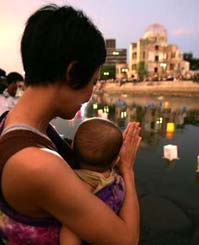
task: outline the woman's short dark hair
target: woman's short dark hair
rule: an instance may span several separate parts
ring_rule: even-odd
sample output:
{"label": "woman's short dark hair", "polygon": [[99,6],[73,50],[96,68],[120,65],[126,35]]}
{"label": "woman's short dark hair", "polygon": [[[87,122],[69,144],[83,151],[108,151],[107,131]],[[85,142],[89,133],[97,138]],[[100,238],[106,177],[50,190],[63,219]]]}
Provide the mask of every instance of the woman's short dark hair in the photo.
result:
{"label": "woman's short dark hair", "polygon": [[58,7],[57,5],[48,5],[38,10],[28,19],[21,42],[21,47],[22,59],[25,72],[25,81],[27,85],[46,84],[52,83],[58,80],[65,80],[67,66],[73,61],[73,65],[70,71],[70,86],[77,89],[85,86],[90,80],[94,72],[98,68],[104,63],[106,56],[105,42],[101,33],[97,28],[82,11],[76,10],[73,7],[67,6]]}

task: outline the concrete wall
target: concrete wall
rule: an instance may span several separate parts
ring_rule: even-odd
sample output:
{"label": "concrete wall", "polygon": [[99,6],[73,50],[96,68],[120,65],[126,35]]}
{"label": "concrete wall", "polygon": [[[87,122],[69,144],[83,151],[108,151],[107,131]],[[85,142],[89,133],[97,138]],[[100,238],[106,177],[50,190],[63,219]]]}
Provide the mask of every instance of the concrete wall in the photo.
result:
{"label": "concrete wall", "polygon": [[128,92],[136,94],[164,94],[177,95],[198,96],[199,98],[199,83],[195,83],[191,81],[162,81],[157,82],[153,82],[131,83],[126,83],[120,86],[120,84],[112,83],[106,83],[103,89],[105,92],[114,93],[121,93],[125,92],[128,93]]}

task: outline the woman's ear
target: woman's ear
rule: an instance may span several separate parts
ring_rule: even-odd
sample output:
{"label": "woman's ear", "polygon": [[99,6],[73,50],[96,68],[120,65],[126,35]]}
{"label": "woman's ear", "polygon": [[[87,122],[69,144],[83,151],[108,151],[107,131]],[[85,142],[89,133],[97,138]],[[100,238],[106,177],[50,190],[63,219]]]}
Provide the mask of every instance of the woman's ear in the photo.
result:
{"label": "woman's ear", "polygon": [[66,81],[70,81],[69,82],[73,80],[74,78],[74,73],[76,72],[74,72],[76,68],[75,68],[78,62],[77,61],[73,61],[71,62],[70,62],[66,69],[66,76],[65,74]]}

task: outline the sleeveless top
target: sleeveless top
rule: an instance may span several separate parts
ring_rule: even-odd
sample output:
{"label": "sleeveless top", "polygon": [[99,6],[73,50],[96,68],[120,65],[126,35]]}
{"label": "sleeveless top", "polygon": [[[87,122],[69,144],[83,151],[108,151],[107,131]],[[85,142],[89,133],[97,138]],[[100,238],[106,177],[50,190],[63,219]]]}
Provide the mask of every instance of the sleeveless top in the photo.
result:
{"label": "sleeveless top", "polygon": [[[32,218],[21,214],[9,206],[9,205],[4,198],[0,187],[0,208],[1,212],[0,217],[0,229],[1,235],[4,240],[9,242],[9,245],[35,244],[40,245],[59,245],[59,233],[61,225],[57,220],[52,217],[40,218]],[[17,130],[9,131],[1,136],[0,143],[0,181],[3,168],[10,157],[15,153],[26,147],[32,146],[37,147],[44,147],[52,150],[56,150],[56,148],[50,140],[45,137],[35,133],[28,130],[19,129]]]}
{"label": "sleeveless top", "polygon": [[[33,218],[19,213],[11,207],[6,201],[3,196],[0,184],[0,240],[7,242],[10,245],[23,245],[27,244],[34,245],[59,245],[59,236],[61,225],[59,221],[52,217],[40,218]],[[73,168],[78,168],[78,164],[75,162],[73,152],[70,147],[58,134],[50,124],[47,131],[48,137],[45,136],[33,129],[20,124],[17,128],[9,128],[5,130],[0,138],[0,182],[1,184],[1,177],[3,169],[8,159],[17,152],[27,147],[33,146],[36,147],[44,147],[58,152],[69,164]],[[119,212],[124,196],[124,190],[121,184],[115,182],[95,194],[117,213]],[[0,134],[2,133],[6,114],[4,114],[0,119]]]}

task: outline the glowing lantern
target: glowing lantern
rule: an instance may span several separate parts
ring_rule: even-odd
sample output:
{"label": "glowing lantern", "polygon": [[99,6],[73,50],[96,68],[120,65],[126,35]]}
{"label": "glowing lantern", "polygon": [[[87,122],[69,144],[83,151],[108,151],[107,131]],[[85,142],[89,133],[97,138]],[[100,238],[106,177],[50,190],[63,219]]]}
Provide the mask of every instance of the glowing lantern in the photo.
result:
{"label": "glowing lantern", "polygon": [[93,109],[98,109],[98,104],[96,103],[93,104]]}
{"label": "glowing lantern", "polygon": [[164,103],[164,108],[167,109],[169,108],[169,103],[170,102],[166,101]]}
{"label": "glowing lantern", "polygon": [[163,150],[164,152],[164,158],[169,160],[170,161],[177,159],[178,159],[178,150],[177,145],[173,145],[169,144],[171,145],[165,145]]}
{"label": "glowing lantern", "polygon": [[175,124],[173,122],[169,122],[168,124],[167,122],[166,131],[167,132],[173,133],[175,130]]}
{"label": "glowing lantern", "polygon": [[109,113],[109,107],[108,106],[104,106],[104,112]]}

